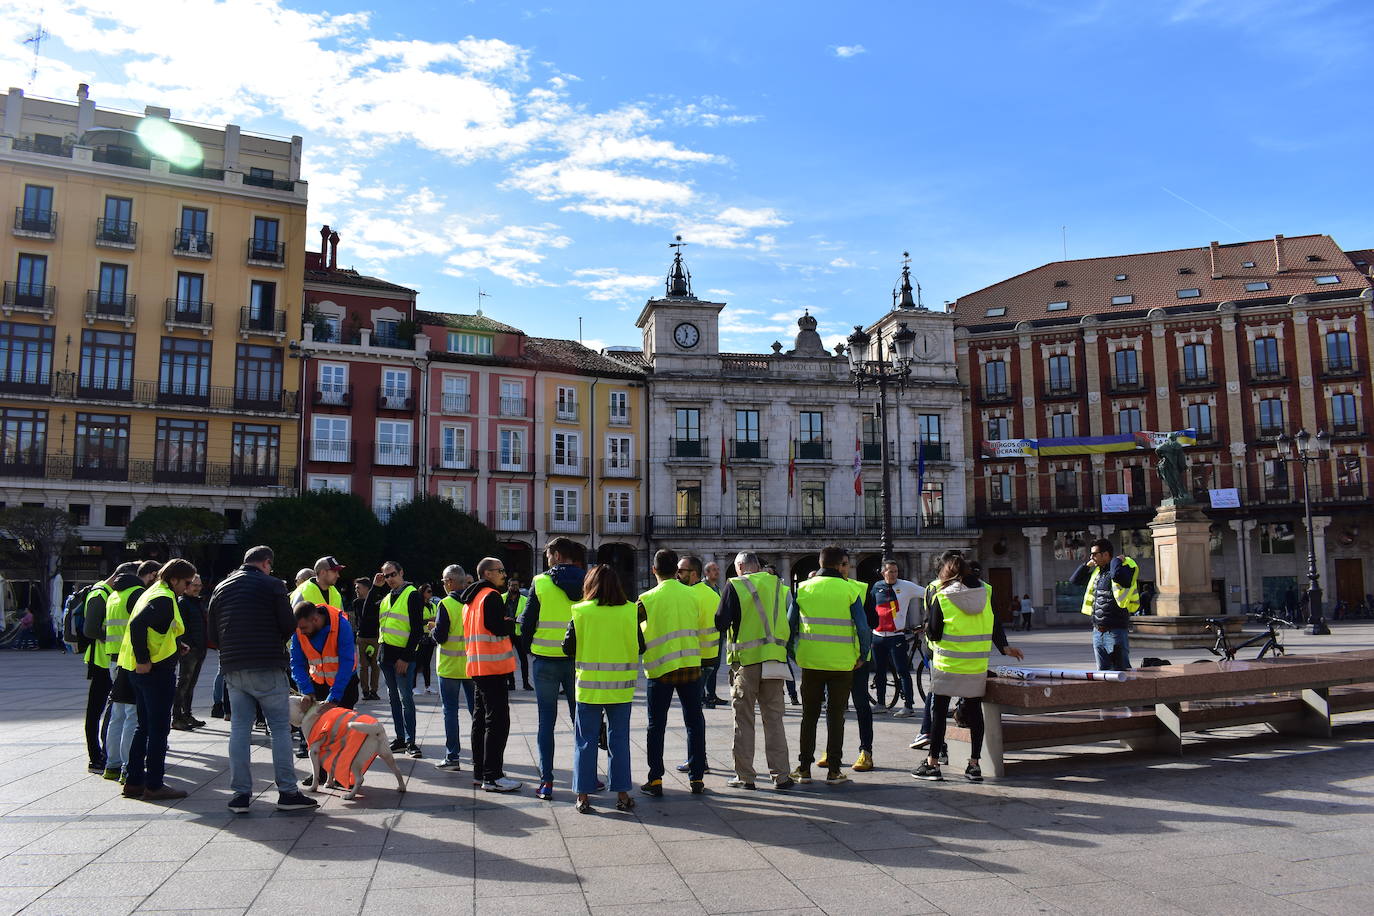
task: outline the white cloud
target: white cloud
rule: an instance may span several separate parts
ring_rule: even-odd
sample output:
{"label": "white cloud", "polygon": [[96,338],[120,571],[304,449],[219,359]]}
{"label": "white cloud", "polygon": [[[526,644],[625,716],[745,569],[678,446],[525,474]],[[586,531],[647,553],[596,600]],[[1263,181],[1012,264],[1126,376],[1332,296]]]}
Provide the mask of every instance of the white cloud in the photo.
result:
{"label": "white cloud", "polygon": [[830,267],[841,268],[847,268],[856,267],[855,263],[848,260],[842,257],[835,257],[830,263]]}
{"label": "white cloud", "polygon": [[663,282],[661,277],[646,275],[633,275],[623,274],[616,268],[586,268],[573,271],[574,279],[569,281],[568,285],[586,289],[586,298],[595,301],[621,301],[634,298],[645,298],[657,286]]}
{"label": "white cloud", "polygon": [[693,198],[691,188],[683,183],[627,174],[608,169],[599,169],[576,166],[564,161],[542,163],[519,170],[506,182],[507,186],[520,188],[544,200],[553,200],[580,197],[596,201],[685,204]]}
{"label": "white cloud", "polygon": [[852,58],[862,54],[867,53],[867,49],[861,44],[856,44],[852,45],[843,45],[831,46],[831,50],[834,55],[839,58],[844,59]]}
{"label": "white cloud", "polygon": [[788,225],[787,221],[780,218],[773,208],[747,209],[736,207],[729,207],[721,212],[717,217],[718,222],[735,225],[746,228],[756,228],[775,227]]}

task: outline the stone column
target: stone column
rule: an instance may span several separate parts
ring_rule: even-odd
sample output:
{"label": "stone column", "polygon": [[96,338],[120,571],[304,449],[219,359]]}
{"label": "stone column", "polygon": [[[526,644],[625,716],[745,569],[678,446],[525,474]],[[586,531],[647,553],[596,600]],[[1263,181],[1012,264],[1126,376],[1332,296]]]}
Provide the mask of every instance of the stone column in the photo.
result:
{"label": "stone column", "polygon": [[[1043,539],[1048,533],[1048,527],[1024,527],[1021,532],[1027,537],[1028,549],[1028,569],[1031,586],[1032,604],[1038,604],[1045,600],[1044,593],[1043,560]],[[1052,602],[1046,601],[1047,614],[1052,611]]]}
{"label": "stone column", "polygon": [[[1327,564],[1326,537],[1325,531],[1332,521],[1331,516],[1314,516],[1312,520],[1312,531],[1316,566],[1324,599],[1324,607],[1334,607],[1334,581],[1328,571]],[[1304,562],[1304,576],[1306,567]]]}
{"label": "stone column", "polygon": [[1256,597],[1251,590],[1254,579],[1254,571],[1250,551],[1250,534],[1254,529],[1256,521],[1241,519],[1233,519],[1228,522],[1229,527],[1236,533],[1239,560],[1241,564],[1242,586],[1242,604],[1254,603]]}

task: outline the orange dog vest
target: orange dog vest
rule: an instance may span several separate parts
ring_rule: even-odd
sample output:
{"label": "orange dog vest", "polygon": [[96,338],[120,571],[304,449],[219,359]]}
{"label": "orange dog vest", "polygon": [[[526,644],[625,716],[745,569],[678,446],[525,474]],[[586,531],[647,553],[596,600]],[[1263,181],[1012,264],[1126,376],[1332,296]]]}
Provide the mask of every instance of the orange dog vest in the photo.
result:
{"label": "orange dog vest", "polygon": [[[318,752],[320,763],[326,773],[346,789],[353,789],[353,763],[368,736],[349,729],[348,725],[355,721],[364,724],[377,723],[374,717],[336,706],[319,716],[313,725],[308,740],[311,749]],[[377,756],[375,752],[361,769],[365,772]]]}

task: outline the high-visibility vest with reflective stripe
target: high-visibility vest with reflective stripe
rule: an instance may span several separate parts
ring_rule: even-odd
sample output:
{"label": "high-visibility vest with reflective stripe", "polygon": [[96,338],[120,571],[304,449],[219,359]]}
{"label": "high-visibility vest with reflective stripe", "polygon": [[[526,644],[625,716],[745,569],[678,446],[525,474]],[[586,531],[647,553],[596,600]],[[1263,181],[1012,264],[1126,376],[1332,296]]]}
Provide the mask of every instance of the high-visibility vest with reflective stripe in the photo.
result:
{"label": "high-visibility vest with reflective stripe", "polygon": [[802,668],[837,671],[853,669],[859,657],[860,644],[851,611],[857,596],[853,583],[838,576],[817,576],[799,583],[796,598],[800,614],[798,639],[795,652],[797,662]]}
{"label": "high-visibility vest with reflective stripe", "polygon": [[539,617],[535,631],[531,635],[530,650],[533,654],[546,657],[561,658],[566,657],[561,647],[571,618],[572,601],[547,572],[534,577],[532,585],[539,602]]}
{"label": "high-visibility vest with reflective stripe", "polygon": [[572,620],[576,635],[575,681],[577,702],[601,704],[626,703],[633,700],[638,674],[639,660],[636,604],[627,603],[617,606],[601,605],[594,601],[582,601],[571,606]]}
{"label": "high-visibility vest with reflective stripe", "polygon": [[985,678],[992,646],[994,619],[991,598],[991,589],[984,587],[986,591],[985,606],[980,614],[970,614],[960,610],[943,591],[938,594],[937,599],[943,618],[943,631],[941,640],[930,642],[934,654],[933,665],[936,671],[975,678]]}
{"label": "high-visibility vest with reflective stripe", "polygon": [[[110,662],[110,654],[107,650],[104,638],[91,641],[86,651],[84,658],[88,663],[108,669]],[[107,609],[112,592],[111,586],[106,581],[99,581],[93,585],[83,604],[83,615],[89,620],[89,603],[93,598],[100,597],[106,601]]]}
{"label": "high-visibility vest with reflective stripe", "polygon": [[[351,724],[377,724],[375,717],[340,707],[334,707],[318,716],[311,728],[307,739],[310,747],[316,751],[322,770],[329,774],[345,788],[351,789],[353,785],[353,763],[366,742],[368,735],[347,727]],[[364,773],[378,754],[373,753],[361,768]]]}
{"label": "high-visibility vest with reflective stripe", "polygon": [[482,587],[464,608],[464,634],[466,642],[466,671],[469,677],[477,677],[512,673],[515,668],[515,654],[510,637],[493,635],[486,627],[483,611],[483,605],[487,594],[499,594],[491,587]]}
{"label": "high-visibility vest with reflective stripe", "polygon": [[448,625],[448,636],[445,642],[438,644],[437,649],[438,654],[437,671],[439,678],[467,679],[467,659],[464,629],[465,624],[463,606],[457,599],[449,595],[441,599],[440,603],[447,617]]}
{"label": "high-visibility vest with reflective stripe", "polygon": [[521,593],[517,600],[515,614],[515,626],[514,630],[516,637],[523,636],[522,627],[520,620],[528,604],[528,597]]}
{"label": "high-visibility vest with reflective stripe", "polygon": [[411,633],[411,627],[408,609],[410,595],[415,592],[414,586],[407,584],[397,597],[389,593],[381,600],[379,615],[380,636],[383,644],[403,648],[408,644]]}
{"label": "high-visibility vest with reflective stripe", "polygon": [[778,577],[764,572],[758,572],[730,579],[729,584],[736,594],[740,608],[740,620],[736,639],[729,647],[728,662],[743,666],[757,664],[767,661],[785,662],[790,629],[786,614],[788,590]]}
{"label": "high-visibility vest with reflective stripe", "polygon": [[330,627],[322,650],[316,650],[308,636],[298,630],[295,637],[306,660],[311,680],[316,684],[333,686],[339,671],[339,656],[338,651],[340,610],[336,607],[325,605]]}
{"label": "high-visibility vest with reflective stripe", "polygon": [[720,634],[715,625],[715,614],[719,607],[720,597],[710,585],[704,582],[700,582],[690,587],[699,604],[700,614],[700,648],[703,662],[717,659],[719,655]]}
{"label": "high-visibility vest with reflective stripe", "polygon": [[667,579],[639,597],[646,610],[646,620],[641,624],[646,646],[642,662],[649,678],[659,678],[679,668],[697,667],[701,665],[699,603],[689,588],[676,579]]}
{"label": "high-visibility vest with reflective stripe", "polygon": [[117,659],[121,649],[134,601],[133,594],[146,588],[141,584],[113,593],[108,597],[103,628],[104,634],[105,651],[111,659]]}
{"label": "high-visibility vest with reflective stripe", "polygon": [[290,598],[290,602],[293,607],[302,600],[318,605],[342,608],[343,604],[341,594],[335,586],[329,586],[327,594],[321,589],[316,580],[312,578],[305,581],[294,591]]}
{"label": "high-visibility vest with reflective stripe", "polygon": [[[1123,587],[1112,581],[1111,586],[1113,597],[1117,604],[1133,615],[1139,611],[1139,568],[1135,561],[1128,557],[1122,557],[1122,564],[1128,566],[1132,571],[1131,585]],[[1082,606],[1081,613],[1089,616],[1093,616],[1093,605],[1098,577],[1104,573],[1103,568],[1095,566],[1088,582]]]}
{"label": "high-visibility vest with reflective stripe", "polygon": [[[147,588],[139,598],[128,618],[129,623],[141,613],[154,598],[167,597],[172,601],[173,620],[166,632],[162,633],[150,628],[146,630],[149,661],[154,664],[173,655],[178,651],[176,639],[185,630],[175,594],[166,583],[160,581]],[[137,663],[132,642],[132,633],[126,626],[118,658],[119,667],[134,671]]]}

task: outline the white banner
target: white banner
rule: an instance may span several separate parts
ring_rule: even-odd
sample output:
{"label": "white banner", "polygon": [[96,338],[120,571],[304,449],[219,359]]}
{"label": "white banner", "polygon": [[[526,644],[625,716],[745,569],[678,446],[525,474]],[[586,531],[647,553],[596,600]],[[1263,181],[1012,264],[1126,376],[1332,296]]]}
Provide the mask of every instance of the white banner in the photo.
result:
{"label": "white banner", "polygon": [[982,440],[981,445],[982,457],[987,458],[1023,458],[1027,457],[1026,447],[1029,440],[1015,439],[1013,440]]}
{"label": "white banner", "polygon": [[1018,680],[1031,680],[1048,678],[1055,679],[1086,680],[1119,681],[1124,680],[1128,672],[1114,671],[1102,671],[1083,669],[1060,669],[1000,666],[990,669],[993,676]]}
{"label": "white banner", "polygon": [[1105,493],[1101,495],[1101,508],[1104,513],[1123,513],[1129,511],[1128,494],[1111,494]]}
{"label": "white banner", "polygon": [[1225,488],[1223,489],[1211,489],[1208,491],[1212,508],[1240,508],[1240,503],[1237,488]]}

